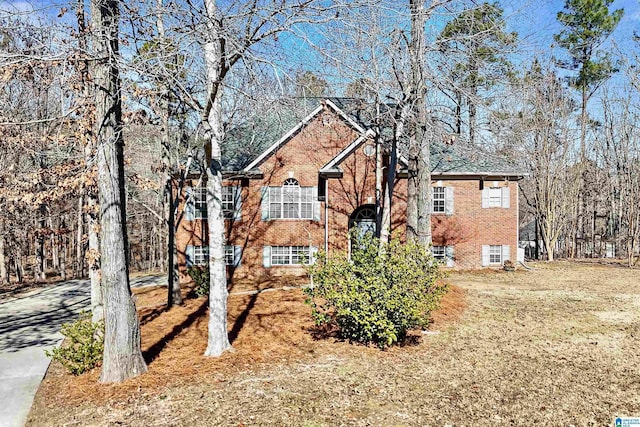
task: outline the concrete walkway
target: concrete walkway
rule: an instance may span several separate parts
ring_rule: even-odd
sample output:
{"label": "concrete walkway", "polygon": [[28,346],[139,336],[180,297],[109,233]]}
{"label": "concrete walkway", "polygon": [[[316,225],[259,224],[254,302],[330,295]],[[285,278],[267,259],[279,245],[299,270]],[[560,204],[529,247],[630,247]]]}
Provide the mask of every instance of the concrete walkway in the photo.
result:
{"label": "concrete walkway", "polygon": [[[60,344],[63,337],[59,332],[61,325],[75,319],[79,311],[90,309],[90,285],[88,280],[73,280],[30,292],[22,296],[0,301],[0,427],[22,427],[25,423],[36,392],[51,360],[46,357],[44,352]],[[131,283],[132,287],[150,286],[163,283],[163,275],[132,278]]]}

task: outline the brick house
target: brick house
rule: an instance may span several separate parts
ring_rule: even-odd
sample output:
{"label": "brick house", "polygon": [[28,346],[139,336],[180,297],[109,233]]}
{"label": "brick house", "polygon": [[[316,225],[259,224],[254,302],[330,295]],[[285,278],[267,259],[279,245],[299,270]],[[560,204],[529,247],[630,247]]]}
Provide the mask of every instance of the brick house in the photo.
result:
{"label": "brick house", "polygon": [[[225,159],[223,206],[227,225],[226,263],[233,279],[303,274],[302,260],[310,260],[319,248],[331,253],[350,250],[348,231],[353,227],[374,231],[376,227],[376,147],[373,141],[374,132],[347,99],[331,98],[305,102],[292,108],[296,114],[289,114],[270,130],[253,132],[251,139],[241,132],[232,157]],[[433,217],[433,254],[448,266],[462,269],[499,266],[506,260],[515,259],[518,241],[518,181],[524,175],[501,159],[484,154],[474,158],[461,154],[462,148],[435,142],[432,147]],[[198,168],[192,167],[182,194],[181,215],[177,232],[178,258],[183,274],[186,266],[207,264],[206,211],[203,186]],[[406,180],[399,169],[392,204],[392,232],[403,234],[405,228]],[[257,139],[261,140],[252,153],[241,151]]]}

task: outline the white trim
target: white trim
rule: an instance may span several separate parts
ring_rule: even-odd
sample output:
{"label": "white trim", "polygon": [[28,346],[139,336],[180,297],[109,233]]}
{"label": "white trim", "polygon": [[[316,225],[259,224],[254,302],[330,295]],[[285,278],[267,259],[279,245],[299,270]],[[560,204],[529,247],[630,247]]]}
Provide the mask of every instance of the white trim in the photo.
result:
{"label": "white trim", "polygon": [[328,105],[337,113],[344,119],[353,127],[361,133],[365,133],[365,129],[363,128],[352,119],[346,114],[329,99],[326,99],[325,102]]}
{"label": "white trim", "polygon": [[362,135],[355,140],[344,149],[328,163],[320,169],[320,173],[324,173],[328,171],[338,165],[365,141],[368,137],[376,135],[373,130],[369,129]]}
{"label": "white trim", "polygon": [[248,172],[259,164],[274,151],[285,142],[300,129],[305,125],[319,113],[323,110],[323,105],[320,105],[314,110],[306,117],[287,133],[275,143],[271,146],[246,167],[242,170],[245,172]]}

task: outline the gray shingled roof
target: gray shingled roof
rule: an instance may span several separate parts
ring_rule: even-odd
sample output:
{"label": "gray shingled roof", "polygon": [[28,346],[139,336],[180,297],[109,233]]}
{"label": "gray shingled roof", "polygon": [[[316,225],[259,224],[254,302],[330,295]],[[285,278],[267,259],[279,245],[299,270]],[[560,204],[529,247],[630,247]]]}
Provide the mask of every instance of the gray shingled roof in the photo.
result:
{"label": "gray shingled roof", "polygon": [[[242,170],[261,154],[279,140],[319,106],[322,101],[328,99],[355,122],[365,129],[370,128],[374,125],[374,116],[370,104],[354,98],[322,97],[324,98],[286,98],[271,104],[267,111],[227,131],[226,139],[223,149],[223,170],[229,172]],[[461,142],[449,146],[439,142],[433,142],[431,148],[432,173],[451,175],[479,175],[522,176],[523,172],[507,160],[476,147],[472,148],[467,143]],[[191,171],[196,173],[199,168],[195,161]]]}
{"label": "gray shingled roof", "polygon": [[520,176],[524,175],[523,171],[518,169],[516,165],[501,157],[487,152],[479,147],[472,147],[466,143],[461,143],[448,145],[438,142],[431,143],[431,157],[432,173],[451,175],[475,175]]}

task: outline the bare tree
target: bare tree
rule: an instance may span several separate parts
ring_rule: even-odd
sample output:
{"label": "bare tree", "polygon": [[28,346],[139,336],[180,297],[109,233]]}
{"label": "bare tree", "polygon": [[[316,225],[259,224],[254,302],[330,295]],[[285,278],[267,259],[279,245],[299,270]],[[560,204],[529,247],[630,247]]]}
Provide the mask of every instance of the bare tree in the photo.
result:
{"label": "bare tree", "polygon": [[95,59],[93,78],[96,87],[95,98],[95,134],[97,141],[97,162],[100,209],[100,238],[101,274],[105,321],[105,340],[101,381],[106,383],[119,382],[146,372],[146,365],[141,352],[140,328],[134,301],[129,284],[129,259],[127,254],[126,203],[124,176],[124,141],[122,133],[122,111],[118,63],[119,57],[118,26],[120,2],[115,0],[91,0],[91,20],[95,37],[94,41]]}

